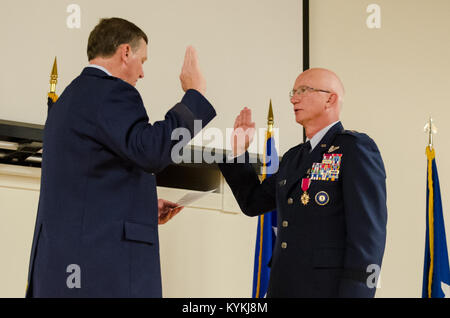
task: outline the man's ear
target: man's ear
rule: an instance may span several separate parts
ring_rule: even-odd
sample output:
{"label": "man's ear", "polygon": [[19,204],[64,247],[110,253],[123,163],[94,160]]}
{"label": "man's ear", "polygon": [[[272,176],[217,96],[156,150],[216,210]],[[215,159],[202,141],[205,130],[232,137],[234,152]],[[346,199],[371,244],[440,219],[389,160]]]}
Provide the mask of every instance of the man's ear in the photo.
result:
{"label": "man's ear", "polygon": [[131,46],[128,44],[123,44],[119,46],[119,48],[121,59],[124,63],[128,63],[129,58],[131,54]]}
{"label": "man's ear", "polygon": [[328,107],[332,107],[338,103],[338,95],[334,93],[331,93],[327,101],[327,103],[326,101]]}

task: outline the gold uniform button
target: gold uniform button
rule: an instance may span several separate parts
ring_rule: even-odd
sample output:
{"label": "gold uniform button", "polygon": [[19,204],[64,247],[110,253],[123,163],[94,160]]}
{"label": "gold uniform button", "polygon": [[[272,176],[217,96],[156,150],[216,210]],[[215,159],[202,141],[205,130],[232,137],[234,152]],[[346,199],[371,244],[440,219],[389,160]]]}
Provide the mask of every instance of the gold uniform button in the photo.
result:
{"label": "gold uniform button", "polygon": [[292,198],[288,198],[287,202],[289,206],[290,205],[293,204],[293,199]]}
{"label": "gold uniform button", "polygon": [[287,247],[287,243],[286,242],[282,242],[281,247],[284,249],[288,248]]}
{"label": "gold uniform button", "polygon": [[282,227],[286,228],[287,226],[288,228],[288,221],[283,221],[282,223]]}

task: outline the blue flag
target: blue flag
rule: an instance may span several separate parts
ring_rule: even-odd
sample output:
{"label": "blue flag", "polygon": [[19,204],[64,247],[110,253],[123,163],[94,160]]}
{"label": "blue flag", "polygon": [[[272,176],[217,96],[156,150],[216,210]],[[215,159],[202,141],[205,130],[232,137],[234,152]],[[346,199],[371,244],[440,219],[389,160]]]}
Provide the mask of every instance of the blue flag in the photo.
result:
{"label": "blue flag", "polygon": [[442,206],[439,182],[435,157],[435,152],[433,148],[427,147],[426,150],[428,164],[427,171],[427,193],[426,197],[427,201],[426,212],[426,238],[422,296],[424,298],[441,298],[445,297],[443,289],[448,290],[448,285],[450,285],[450,273],[444,221],[443,217]]}
{"label": "blue flag", "polygon": [[[277,223],[277,210],[258,216],[258,224],[256,241],[254,267],[253,287],[252,298],[262,298],[266,295],[268,287],[270,272],[269,262],[271,261],[273,247],[275,243]],[[267,135],[265,155],[263,179],[273,174],[278,170],[279,162],[274,140],[272,134],[268,132]]]}

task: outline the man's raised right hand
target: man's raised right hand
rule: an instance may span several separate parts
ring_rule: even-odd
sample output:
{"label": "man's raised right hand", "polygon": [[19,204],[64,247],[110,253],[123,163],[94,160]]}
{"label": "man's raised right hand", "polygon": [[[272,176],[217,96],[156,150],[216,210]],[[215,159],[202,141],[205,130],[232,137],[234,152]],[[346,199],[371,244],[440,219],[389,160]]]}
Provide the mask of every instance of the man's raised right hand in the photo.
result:
{"label": "man's raised right hand", "polygon": [[198,58],[196,50],[192,46],[188,46],[186,50],[183,66],[181,71],[180,78],[182,88],[185,92],[190,89],[196,90],[205,96],[206,88],[206,81],[201,72],[199,67]]}

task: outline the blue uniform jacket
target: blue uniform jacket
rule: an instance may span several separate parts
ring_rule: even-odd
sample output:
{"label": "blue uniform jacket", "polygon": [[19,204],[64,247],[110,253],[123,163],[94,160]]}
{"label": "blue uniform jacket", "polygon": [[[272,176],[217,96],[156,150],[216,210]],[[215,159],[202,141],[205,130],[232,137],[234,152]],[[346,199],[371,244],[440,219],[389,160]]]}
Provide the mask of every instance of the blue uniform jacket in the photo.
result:
{"label": "blue uniform jacket", "polygon": [[177,128],[187,128],[194,136],[194,120],[202,120],[204,126],[217,115],[211,104],[196,90],[188,90],[181,101],[167,112],[164,120],[150,124],[140,95],[135,88],[122,80],[108,75],[98,69],[87,67],[66,89],[49,112],[44,131],[42,174],[39,204],[30,260],[27,297],[162,297],[158,233],[158,212],[155,174],[172,163],[171,150],[176,141],[171,140],[172,131]]}
{"label": "blue uniform jacket", "polygon": [[[380,271],[385,247],[387,218],[385,172],[384,165],[379,151],[373,140],[364,134],[344,130],[340,122],[332,127],[313,150],[300,160],[300,154],[303,144],[298,145],[284,154],[278,172],[260,183],[256,173],[249,163],[227,163],[218,165],[245,215],[254,216],[276,209],[278,213],[278,225],[277,236],[272,258],[268,297],[373,297],[376,290],[374,286],[376,274]],[[340,167],[339,178],[334,181],[312,180],[308,191],[311,200],[305,206],[301,201],[302,194],[301,179],[307,176],[314,162],[321,163],[325,153],[342,154]]]}

